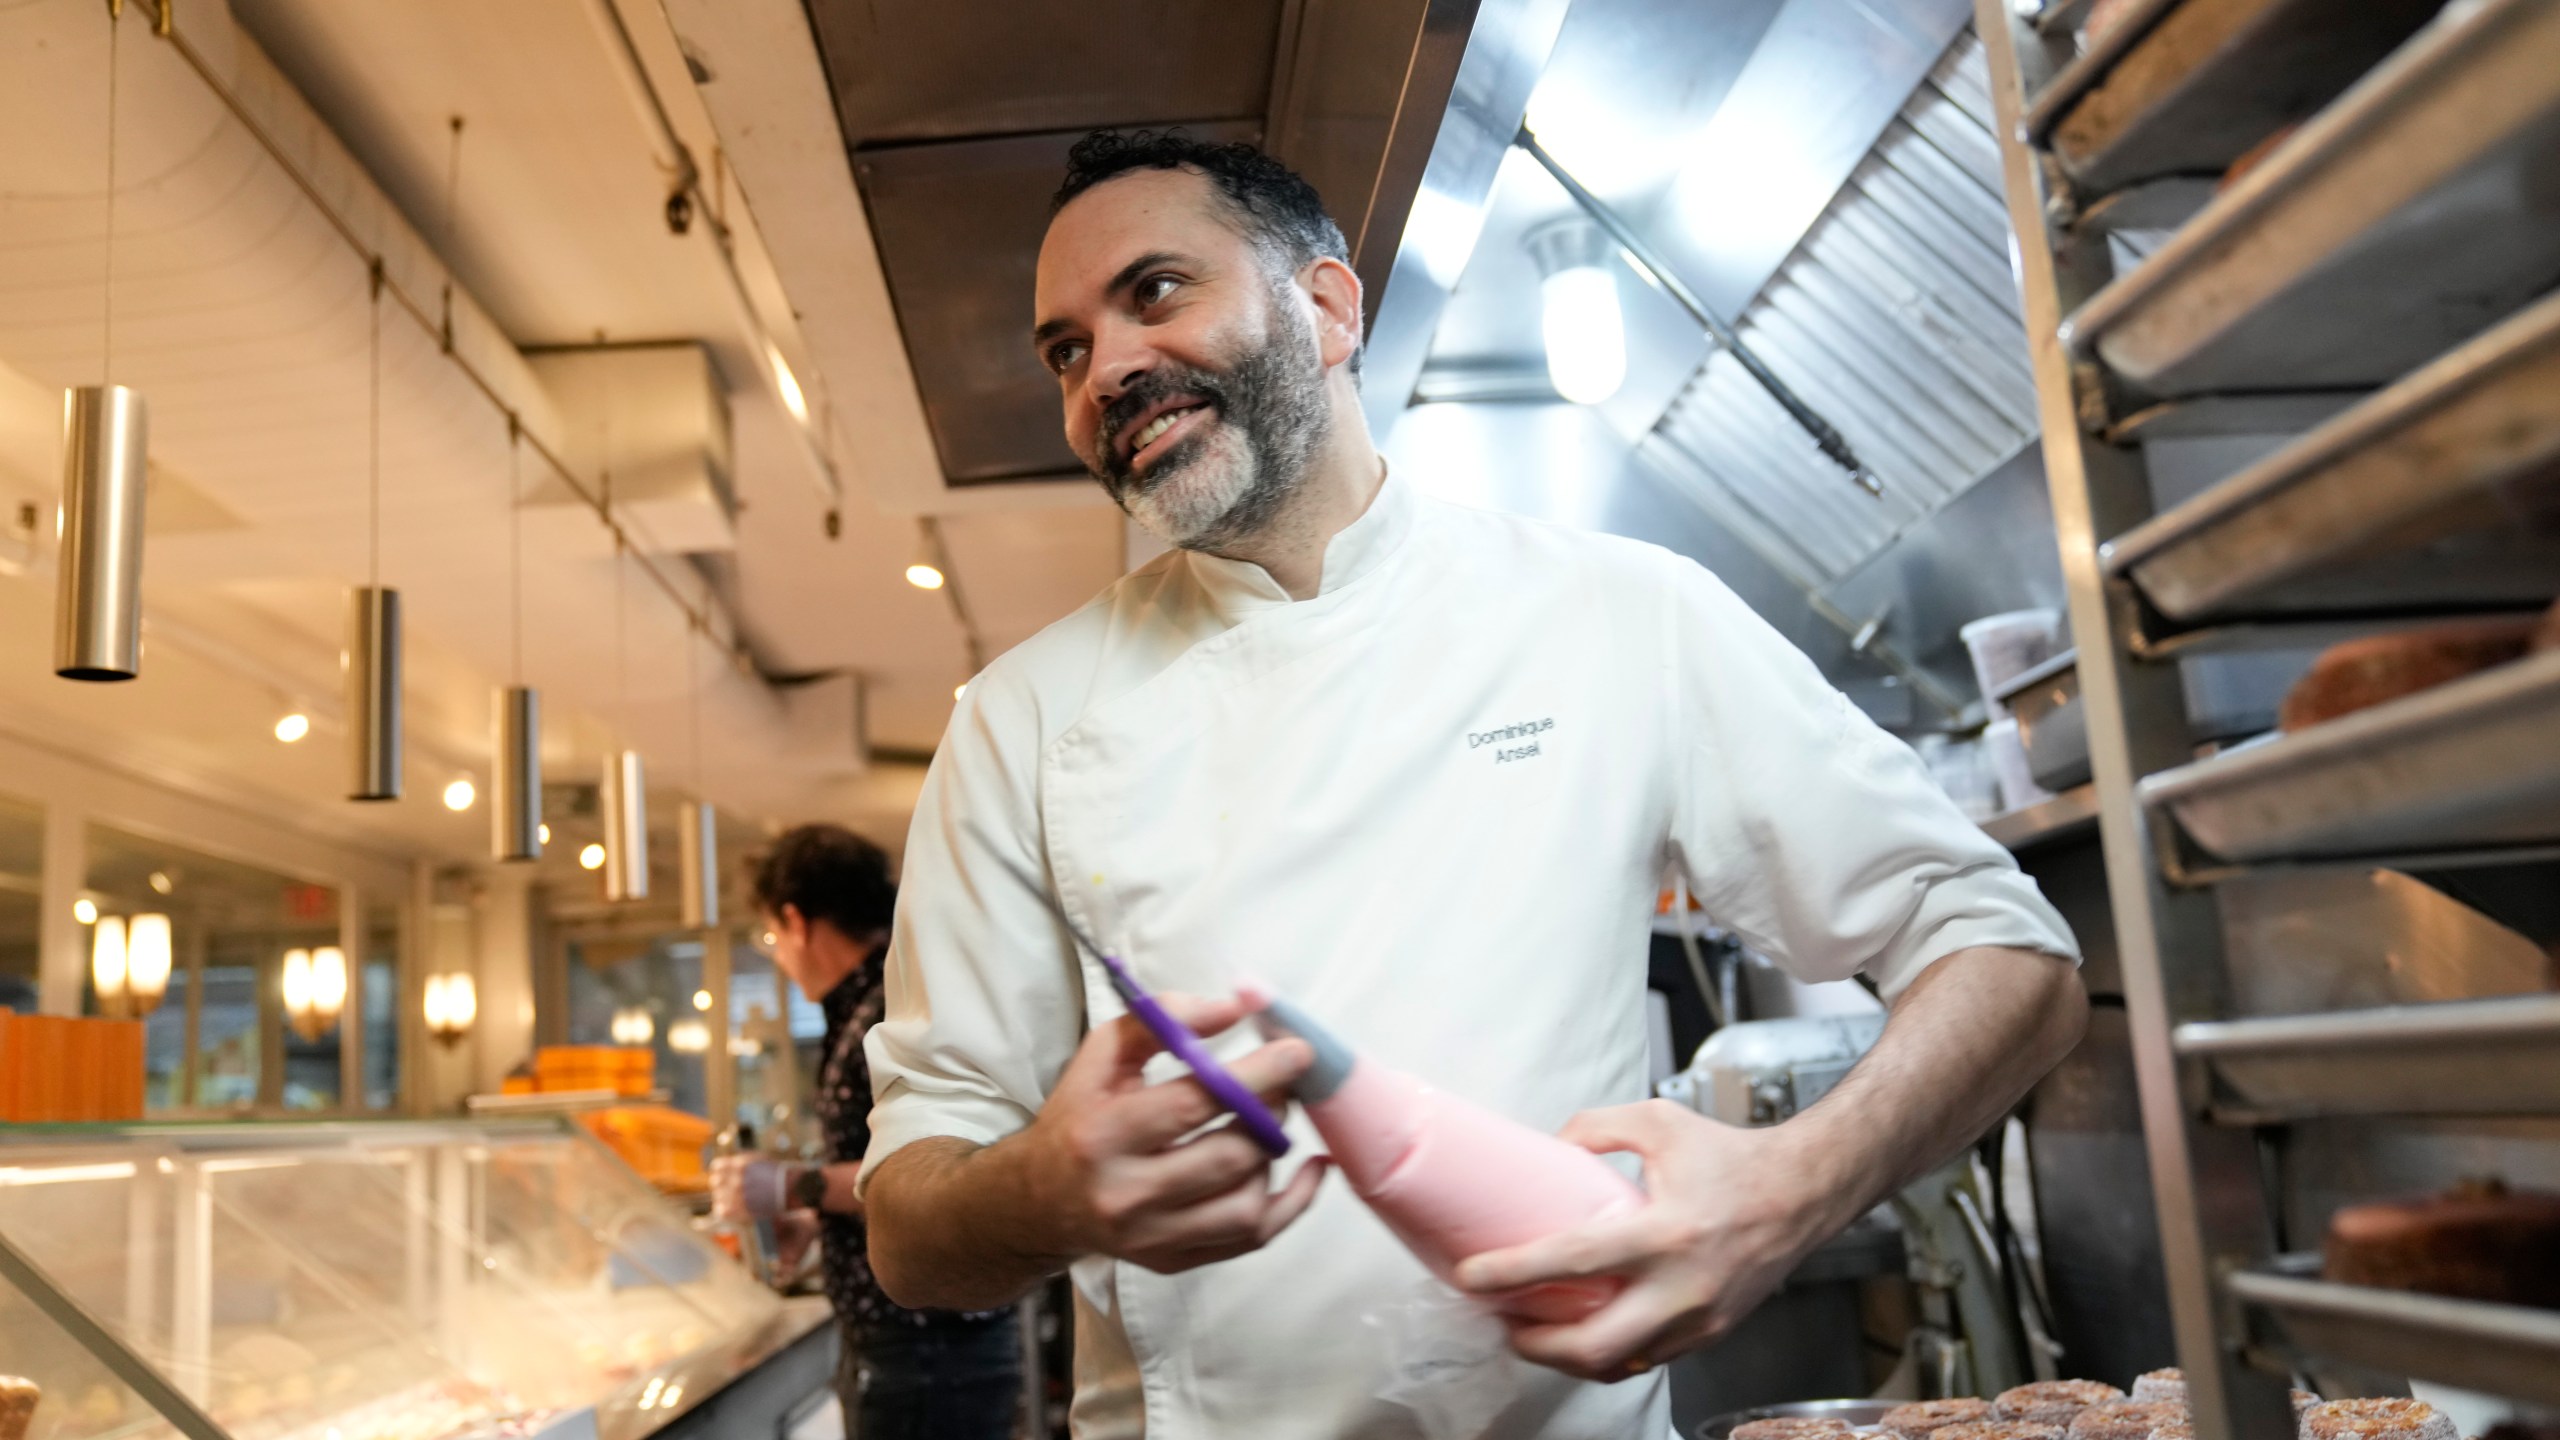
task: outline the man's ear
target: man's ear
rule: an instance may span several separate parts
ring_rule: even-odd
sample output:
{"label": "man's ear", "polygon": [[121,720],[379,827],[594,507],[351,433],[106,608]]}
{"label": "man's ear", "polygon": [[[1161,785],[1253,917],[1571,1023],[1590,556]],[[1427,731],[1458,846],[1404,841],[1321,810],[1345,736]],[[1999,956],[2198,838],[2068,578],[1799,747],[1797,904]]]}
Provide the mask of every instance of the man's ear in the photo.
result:
{"label": "man's ear", "polygon": [[804,939],[808,922],[802,911],[794,904],[785,902],[776,913],[783,932]]}
{"label": "man's ear", "polygon": [[1356,273],[1342,261],[1329,256],[1316,258],[1301,273],[1301,281],[1314,304],[1321,361],[1329,369],[1348,361],[1359,349],[1362,339],[1362,285]]}

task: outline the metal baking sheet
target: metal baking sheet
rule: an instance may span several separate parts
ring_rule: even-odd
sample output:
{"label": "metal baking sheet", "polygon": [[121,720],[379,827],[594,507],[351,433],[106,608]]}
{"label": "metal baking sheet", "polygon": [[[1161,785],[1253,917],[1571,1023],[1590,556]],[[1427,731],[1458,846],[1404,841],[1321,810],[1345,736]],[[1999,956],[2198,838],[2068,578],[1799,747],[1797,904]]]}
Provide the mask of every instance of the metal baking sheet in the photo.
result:
{"label": "metal baking sheet", "polygon": [[2031,137],[2050,148],[2079,187],[2095,193],[2166,175],[2218,174],[2269,135],[2314,113],[2409,37],[2435,13],[2442,0],[2364,0],[2343,7],[2332,0],[2179,0],[2123,45],[2093,49],[2057,78],[2026,116]]}
{"label": "metal baking sheet", "polygon": [[2560,7],[2543,0],[2484,0],[2449,9],[2240,179],[2147,260],[2096,294],[2062,328],[2075,353],[2102,358],[2132,385],[2155,396],[2383,385],[2495,323],[2560,279]]}
{"label": "metal baking sheet", "polygon": [[2137,792],[2146,808],[2169,815],[2198,848],[2228,862],[2407,856],[2560,843],[2560,651],[2549,651],[2288,735],[2154,775]]}
{"label": "metal baking sheet", "polygon": [[2463,1116],[2560,1113],[2560,995],[2527,995],[2180,1025],[2172,1036],[2177,1054],[2208,1069],[2213,1114],[2226,1123],[2271,1123],[2328,1116]]}
{"label": "metal baking sheet", "polygon": [[2181,622],[2302,616],[2393,608],[2514,608],[2560,597],[2560,379],[2560,291],[2231,478],[2102,547],[2102,563],[2111,574],[2129,575],[2156,609]]}
{"label": "metal baking sheet", "polygon": [[2432,1381],[2527,1401],[2560,1405],[2560,1312],[2318,1281],[2316,1256],[2294,1256],[2266,1269],[2236,1272],[2226,1282],[2257,1328],[2293,1355],[2341,1362],[2384,1374]]}

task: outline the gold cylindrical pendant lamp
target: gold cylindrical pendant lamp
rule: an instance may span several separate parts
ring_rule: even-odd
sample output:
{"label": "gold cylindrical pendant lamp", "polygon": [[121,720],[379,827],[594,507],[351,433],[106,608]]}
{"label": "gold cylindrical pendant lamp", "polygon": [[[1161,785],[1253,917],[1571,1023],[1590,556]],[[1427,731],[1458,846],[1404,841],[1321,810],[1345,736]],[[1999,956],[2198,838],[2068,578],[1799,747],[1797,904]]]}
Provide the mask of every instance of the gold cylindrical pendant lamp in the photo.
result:
{"label": "gold cylindrical pendant lamp", "polygon": [[697,799],[683,802],[680,810],[681,902],[681,925],[688,929],[708,929],[720,924],[719,867],[716,833],[717,811],[711,803]]}
{"label": "gold cylindrical pendant lamp", "polygon": [[66,392],[65,463],[55,654],[57,675],[77,680],[112,681],[136,678],[140,661],[141,575],[147,478],[147,407],[141,394],[122,385],[78,386]]}
{"label": "gold cylindrical pendant lamp", "polygon": [[607,855],[605,874],[607,899],[617,901],[646,900],[650,891],[644,760],[639,751],[626,749],[606,757],[602,789]]}
{"label": "gold cylindrical pendant lamp", "polygon": [[397,800],[403,790],[400,602],[398,590],[374,585],[351,589],[346,651],[342,658],[346,680],[351,774],[350,799],[361,801]]}
{"label": "gold cylindrical pendant lamp", "polygon": [[492,856],[503,863],[539,860],[543,850],[540,833],[542,791],[538,692],[527,686],[509,685],[495,690],[492,832]]}

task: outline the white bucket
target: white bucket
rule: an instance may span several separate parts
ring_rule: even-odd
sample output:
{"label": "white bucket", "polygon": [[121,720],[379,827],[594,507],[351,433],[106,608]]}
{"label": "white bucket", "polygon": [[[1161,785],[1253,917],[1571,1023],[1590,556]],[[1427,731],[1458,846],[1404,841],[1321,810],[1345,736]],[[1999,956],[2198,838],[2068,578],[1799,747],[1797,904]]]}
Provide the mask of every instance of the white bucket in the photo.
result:
{"label": "white bucket", "polygon": [[2054,797],[2034,781],[2017,722],[2014,718],[2000,718],[1985,728],[1983,742],[1996,776],[2002,810],[2013,811]]}
{"label": "white bucket", "polygon": [[2058,653],[2061,627],[2060,615],[2049,609],[2033,609],[2000,613],[1976,619],[1960,627],[1959,634],[1967,648],[1990,720],[2006,719],[2008,712],[1996,696],[2010,681]]}

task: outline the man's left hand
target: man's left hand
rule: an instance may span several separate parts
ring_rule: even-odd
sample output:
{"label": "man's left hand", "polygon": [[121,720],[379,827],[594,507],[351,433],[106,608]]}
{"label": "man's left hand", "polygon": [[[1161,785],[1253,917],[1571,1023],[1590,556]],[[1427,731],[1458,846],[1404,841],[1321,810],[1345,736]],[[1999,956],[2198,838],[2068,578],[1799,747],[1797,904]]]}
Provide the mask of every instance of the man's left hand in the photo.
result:
{"label": "man's left hand", "polygon": [[1633,1213],[1466,1260],[1455,1272],[1461,1289],[1488,1296],[1553,1280],[1613,1276],[1626,1282],[1618,1296],[1580,1321],[1553,1324],[1506,1316],[1512,1345],[1524,1358],[1586,1379],[1616,1382],[1722,1337],[1781,1284],[1802,1257],[1858,1213],[1849,1203],[1856,1182],[1828,1171],[1786,1128],[1736,1129],[1664,1100],[1578,1114],[1560,1135],[1597,1153],[1630,1152],[1640,1156],[1650,1203]]}

